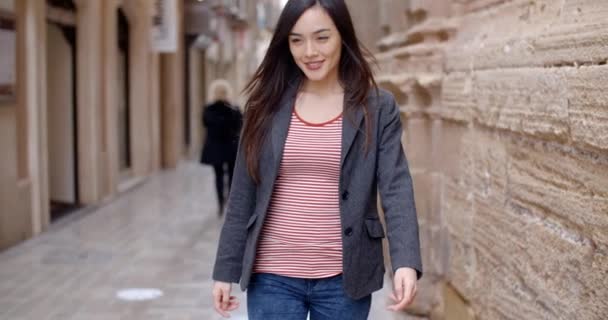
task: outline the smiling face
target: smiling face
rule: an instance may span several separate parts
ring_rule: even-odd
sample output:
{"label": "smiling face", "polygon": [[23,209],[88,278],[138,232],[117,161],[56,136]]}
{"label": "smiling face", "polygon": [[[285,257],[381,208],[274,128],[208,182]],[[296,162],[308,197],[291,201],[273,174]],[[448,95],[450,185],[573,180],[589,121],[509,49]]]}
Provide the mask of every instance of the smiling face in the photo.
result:
{"label": "smiling face", "polygon": [[341,56],[342,42],[341,37],[334,23],[331,18],[321,6],[315,5],[303,13],[298,20],[291,31],[289,37],[289,47],[294,60],[299,67],[310,81],[338,81],[338,68]]}

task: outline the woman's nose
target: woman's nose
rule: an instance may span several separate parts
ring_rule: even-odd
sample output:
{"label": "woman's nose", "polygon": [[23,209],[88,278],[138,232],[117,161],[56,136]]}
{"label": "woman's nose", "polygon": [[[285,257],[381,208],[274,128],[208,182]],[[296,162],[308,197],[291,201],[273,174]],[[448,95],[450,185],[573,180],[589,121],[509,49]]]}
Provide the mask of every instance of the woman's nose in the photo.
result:
{"label": "woman's nose", "polygon": [[313,41],[308,41],[306,47],[306,51],[305,53],[307,57],[312,57],[317,55],[318,53],[318,52],[315,45],[311,42]]}

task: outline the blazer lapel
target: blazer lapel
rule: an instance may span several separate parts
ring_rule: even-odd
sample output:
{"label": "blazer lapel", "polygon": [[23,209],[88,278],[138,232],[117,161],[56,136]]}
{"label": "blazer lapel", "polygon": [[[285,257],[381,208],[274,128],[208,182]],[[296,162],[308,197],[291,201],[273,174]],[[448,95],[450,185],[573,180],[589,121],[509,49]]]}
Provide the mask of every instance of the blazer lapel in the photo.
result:
{"label": "blazer lapel", "polygon": [[271,125],[271,133],[272,147],[276,168],[279,167],[283,152],[285,143],[287,136],[293,110],[298,87],[298,85],[292,83],[288,87],[279,104],[279,107],[273,119],[273,123]]}
{"label": "blazer lapel", "polygon": [[[271,137],[272,147],[275,163],[275,167],[278,168],[281,160],[290,124],[298,87],[298,83],[292,83],[287,89],[282,99],[281,99],[279,108],[273,119],[271,131]],[[344,113],[345,115],[343,122],[342,134],[341,167],[344,165],[344,161],[351,147],[363,121],[364,113],[361,107],[357,107],[354,112]],[[345,93],[344,102],[344,110],[346,110],[346,106],[349,102]]]}
{"label": "blazer lapel", "polygon": [[[345,159],[353,143],[358,131],[360,130],[361,124],[364,117],[364,113],[360,105],[355,111],[344,115],[348,115],[343,119],[342,139],[341,162],[341,168],[343,167]],[[347,98],[345,95],[344,102],[344,110],[346,110]]]}

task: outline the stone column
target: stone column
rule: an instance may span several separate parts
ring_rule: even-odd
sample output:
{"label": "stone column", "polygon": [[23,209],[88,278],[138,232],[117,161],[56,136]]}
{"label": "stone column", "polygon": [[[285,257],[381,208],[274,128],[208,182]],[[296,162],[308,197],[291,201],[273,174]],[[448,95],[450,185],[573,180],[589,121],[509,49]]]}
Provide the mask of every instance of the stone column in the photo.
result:
{"label": "stone column", "polygon": [[102,154],[105,164],[102,175],[104,182],[103,194],[113,195],[117,190],[119,182],[119,162],[118,129],[118,104],[117,100],[118,94],[117,67],[118,63],[117,46],[117,9],[121,0],[103,0],[103,54],[101,63],[104,66],[102,70],[103,74],[102,88],[103,86],[102,107],[104,112],[103,125],[103,139]]}
{"label": "stone column", "polygon": [[161,128],[162,150],[162,165],[166,168],[175,168],[182,157],[185,149],[184,142],[184,92],[183,88],[184,78],[184,45],[182,36],[183,32],[183,28],[182,24],[183,18],[183,5],[181,1],[178,1],[178,20],[177,18],[179,40],[178,49],[176,53],[165,53],[161,54],[161,88],[162,92],[161,103]]}
{"label": "stone column", "polygon": [[151,111],[149,85],[151,71],[149,67],[150,51],[151,6],[154,2],[145,0],[125,0],[123,7],[129,22],[129,48],[130,90],[128,99],[130,100],[130,139],[133,177],[143,177],[149,174],[152,169],[151,163],[152,149],[152,132],[149,117]]}
{"label": "stone column", "polygon": [[95,0],[76,0],[77,12],[77,94],[78,162],[79,190],[80,202],[84,204],[92,204],[98,202],[102,196],[102,159],[100,155],[101,148],[101,121],[103,114],[101,106],[102,98],[102,72],[103,26],[101,13],[103,8],[103,2]]}
{"label": "stone column", "polygon": [[30,236],[38,233],[48,226],[50,218],[49,211],[48,173],[48,158],[46,134],[47,130],[46,107],[46,5],[44,1],[30,0],[15,1],[17,21],[17,99],[18,175],[20,187],[28,184],[30,191],[28,200],[31,204],[31,229],[23,230],[24,234]]}

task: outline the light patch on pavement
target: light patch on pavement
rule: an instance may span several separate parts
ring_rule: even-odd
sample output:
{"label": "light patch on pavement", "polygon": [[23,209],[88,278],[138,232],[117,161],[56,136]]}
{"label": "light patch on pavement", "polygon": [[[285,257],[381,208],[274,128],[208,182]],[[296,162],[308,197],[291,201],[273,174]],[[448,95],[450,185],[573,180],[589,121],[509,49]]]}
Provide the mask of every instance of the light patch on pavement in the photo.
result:
{"label": "light patch on pavement", "polygon": [[140,301],[153,300],[159,298],[164,294],[161,290],[150,288],[130,288],[128,289],[121,290],[116,293],[116,298],[127,301]]}

